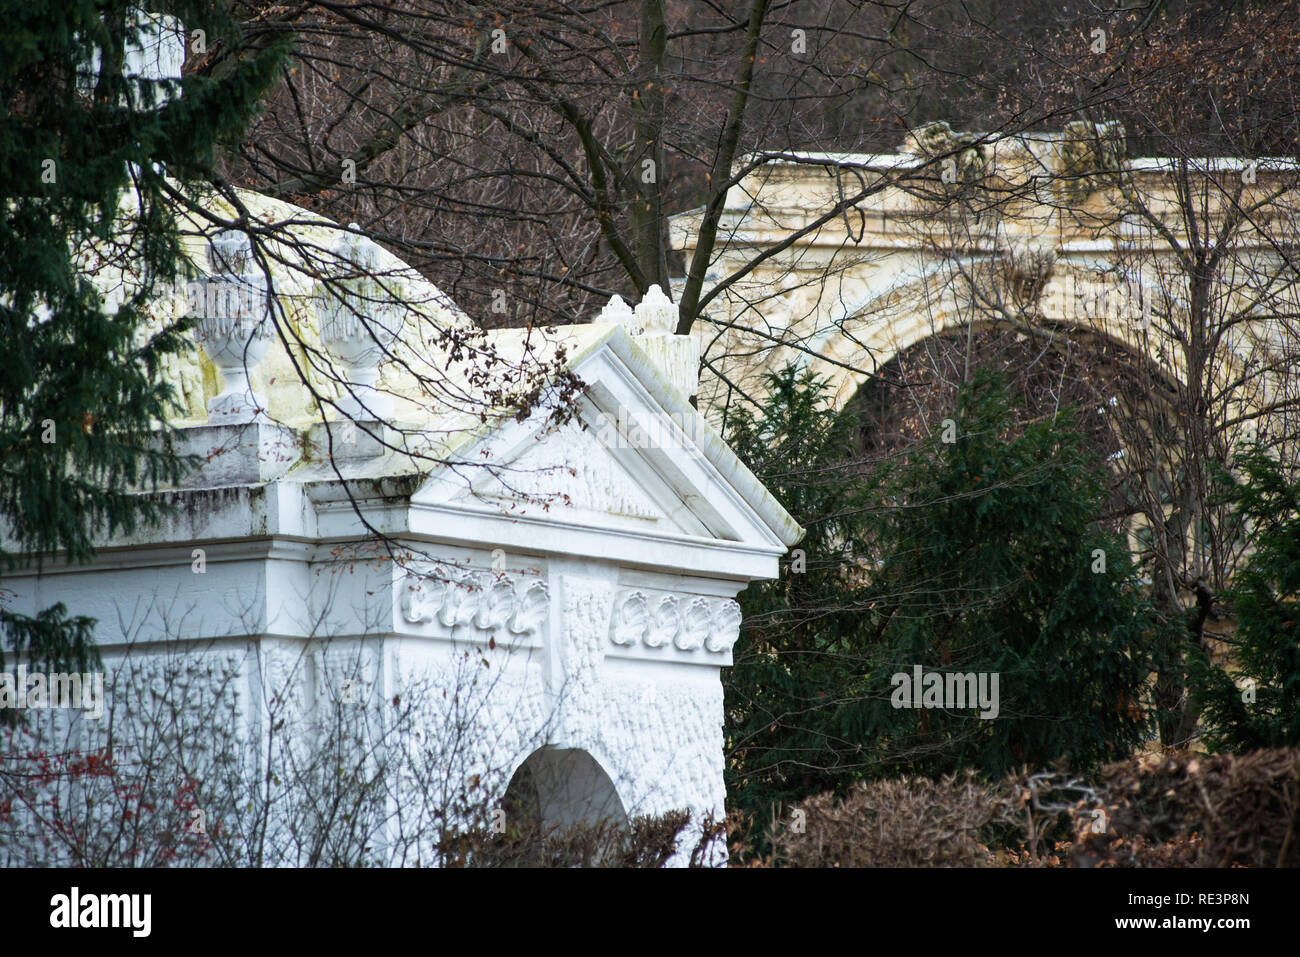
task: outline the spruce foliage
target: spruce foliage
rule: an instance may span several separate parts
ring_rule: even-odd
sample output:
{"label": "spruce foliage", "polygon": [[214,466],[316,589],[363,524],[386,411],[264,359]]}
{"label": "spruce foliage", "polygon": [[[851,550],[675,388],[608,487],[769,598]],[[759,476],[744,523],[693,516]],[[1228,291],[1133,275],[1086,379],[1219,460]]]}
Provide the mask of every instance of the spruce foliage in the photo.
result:
{"label": "spruce foliage", "polygon": [[[826,791],[841,792],[854,781],[904,774],[940,775],[970,769],[993,779],[1021,766],[1042,767],[1063,760],[1080,772],[1128,755],[1150,734],[1152,715],[1142,699],[1160,623],[1141,594],[1124,540],[1102,525],[1105,465],[1090,456],[1070,414],[1017,426],[1005,383],[981,372],[961,392],[950,425],[892,459],[866,467],[847,460],[855,424],[851,409],[837,416],[826,400],[822,381],[790,368],[771,377],[771,398],[759,414],[739,416],[730,433],[731,443],[807,531],[805,572],[785,563],[779,581],[751,586],[741,597],[746,622],[726,682],[729,794],[764,821],[774,806]],[[911,678],[918,664],[924,672],[998,675],[997,717],[985,719],[977,707],[899,707],[897,674]]]}
{"label": "spruce foliage", "polygon": [[1226,597],[1237,614],[1236,630],[1226,637],[1226,668],[1212,662],[1208,648],[1199,648],[1192,658],[1191,686],[1200,711],[1205,742],[1212,752],[1240,752],[1263,748],[1293,747],[1300,744],[1300,484],[1288,479],[1282,468],[1262,450],[1254,447],[1241,456],[1236,463],[1240,478],[1235,482],[1224,476],[1225,500],[1231,503],[1246,529],[1252,551],[1245,567],[1239,570]]}
{"label": "spruce foliage", "polygon": [[[161,325],[148,319],[145,308],[167,285],[185,277],[187,268],[178,233],[177,210],[195,201],[213,173],[217,145],[238,139],[285,57],[283,42],[253,51],[244,49],[238,28],[221,3],[187,0],[153,5],[157,12],[176,16],[227,59],[219,78],[187,77],[182,83],[140,80],[123,69],[129,49],[147,47],[154,26],[127,0],[69,0],[59,3],[0,0],[0,91],[6,107],[0,122],[0,179],[5,187],[0,219],[0,353],[0,576],[34,560],[88,561],[97,537],[158,519],[165,506],[159,498],[142,493],[179,478],[186,466],[160,427],[172,411],[173,391],[160,372],[166,359],[186,348],[186,321]],[[68,617],[60,604],[30,615],[5,604],[0,582],[0,667],[6,644],[53,669],[82,668],[94,657],[90,620]],[[124,269],[124,282],[112,297],[92,285],[87,274],[107,264]]]}

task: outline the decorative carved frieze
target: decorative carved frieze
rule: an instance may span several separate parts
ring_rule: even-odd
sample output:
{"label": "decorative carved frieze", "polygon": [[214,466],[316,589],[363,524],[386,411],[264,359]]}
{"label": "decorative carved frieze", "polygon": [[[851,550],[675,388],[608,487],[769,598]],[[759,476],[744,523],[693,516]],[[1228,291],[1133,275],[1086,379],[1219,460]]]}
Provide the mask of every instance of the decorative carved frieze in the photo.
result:
{"label": "decorative carved frieze", "polygon": [[438,568],[409,574],[403,584],[400,604],[404,619],[413,624],[436,623],[447,629],[467,627],[486,634],[504,631],[517,636],[537,636],[544,630],[549,611],[549,596],[546,581],[533,577],[502,576],[490,571],[468,571],[452,568]]}
{"label": "decorative carved frieze", "polygon": [[691,651],[701,647],[711,630],[713,612],[710,600],[702,597],[696,597],[686,604],[683,610],[681,626],[673,641],[678,650]]}
{"label": "decorative carved frieze", "polygon": [[738,638],[742,617],[739,603],[733,600],[721,601],[715,614],[714,626],[704,644],[708,651],[723,653],[730,651]]}
{"label": "decorative carved frieze", "polygon": [[623,593],[616,603],[611,638],[614,644],[622,646],[631,646],[640,643],[645,635],[649,620],[647,596],[642,591],[629,591]]}
{"label": "decorative carved frieze", "polygon": [[498,578],[489,582],[483,582],[480,586],[481,591],[472,622],[478,628],[489,631],[504,628],[513,615],[516,598],[514,582]]}
{"label": "decorative carved frieze", "polygon": [[549,612],[549,596],[547,583],[540,579],[532,579],[519,584],[518,598],[513,607],[513,614],[508,624],[508,628],[512,633],[521,635],[538,634],[544,630]]}
{"label": "decorative carved frieze", "polygon": [[[516,636],[542,636],[551,609],[547,582],[541,578],[499,574],[484,570],[468,571],[448,566],[409,573],[402,586],[400,609],[405,620],[413,624],[436,624],[449,633],[467,631],[485,636],[504,632]],[[641,588],[620,589],[611,607],[601,613],[611,644],[626,652],[639,648],[673,650],[687,654],[703,650],[711,655],[729,653],[737,640],[742,617],[737,601],[696,595],[681,595]]]}
{"label": "decorative carved frieze", "polygon": [[473,613],[471,598],[475,591],[473,577],[462,572],[447,577],[441,596],[440,606],[437,610],[437,619],[443,626],[450,627],[468,622]]}
{"label": "decorative carved frieze", "polygon": [[673,647],[682,652],[691,652],[701,648],[711,653],[724,654],[729,652],[738,638],[741,619],[740,607],[733,599],[722,600],[699,596],[681,596],[659,593],[652,594],[642,589],[625,589],[617,596],[609,631],[611,643],[623,649],[631,649],[639,645],[649,648]]}
{"label": "decorative carved frieze", "polygon": [[678,607],[679,603],[676,597],[668,595],[660,598],[654,603],[650,622],[643,640],[645,645],[652,648],[662,647],[670,643],[675,636],[680,626]]}

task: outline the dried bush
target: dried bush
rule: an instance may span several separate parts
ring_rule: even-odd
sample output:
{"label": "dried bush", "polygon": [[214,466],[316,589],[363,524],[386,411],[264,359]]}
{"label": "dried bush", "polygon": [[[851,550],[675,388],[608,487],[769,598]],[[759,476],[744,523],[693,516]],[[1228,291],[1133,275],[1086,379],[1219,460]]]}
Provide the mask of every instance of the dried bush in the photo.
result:
{"label": "dried bush", "polygon": [[773,828],[774,854],[758,860],[732,859],[732,864],[837,867],[1300,867],[1300,749],[1274,749],[1235,755],[1177,754],[1136,758],[1107,765],[1095,780],[1084,781],[1058,771],[1015,775],[991,786],[970,775],[937,780],[901,779],[857,785],[841,800],[828,793],[801,802]]}
{"label": "dried bush", "polygon": [[539,867],[656,868],[665,867],[677,850],[680,836],[690,822],[690,812],[674,811],[659,816],[634,816],[624,822],[613,819],[543,829],[535,827],[510,827],[498,834],[485,827],[461,831],[447,836],[438,847],[444,866],[483,868]]}
{"label": "dried bush", "polygon": [[1235,755],[1178,754],[1134,759],[1109,765],[1103,770],[1099,787],[1107,817],[1107,828],[1099,834],[1083,828],[1070,853],[1074,866],[1121,866],[1294,867],[1300,865],[1300,749],[1270,749]]}
{"label": "dried bush", "polygon": [[964,776],[952,775],[938,780],[900,779],[858,784],[841,801],[826,793],[801,802],[774,837],[774,862],[796,867],[976,867],[994,864],[994,855],[985,842],[992,829],[1010,819],[1014,805],[1003,787],[982,784],[969,772]]}

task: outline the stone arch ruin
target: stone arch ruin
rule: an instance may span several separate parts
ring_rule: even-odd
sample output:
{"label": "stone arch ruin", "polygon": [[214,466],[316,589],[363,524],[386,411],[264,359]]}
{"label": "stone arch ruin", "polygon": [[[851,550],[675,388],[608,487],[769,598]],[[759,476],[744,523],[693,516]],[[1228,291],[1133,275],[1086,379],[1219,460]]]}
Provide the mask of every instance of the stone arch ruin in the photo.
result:
{"label": "stone arch ruin", "polygon": [[[768,257],[714,299],[707,310],[720,324],[696,323],[702,356],[701,405],[715,418],[739,393],[761,396],[763,373],[794,361],[830,379],[837,406],[845,403],[869,375],[913,344],[976,323],[1023,322],[1039,330],[1079,331],[1120,344],[1167,383],[1183,378],[1183,356],[1165,329],[1188,303],[1174,243],[1187,240],[1174,189],[1179,165],[1168,159],[1128,158],[1118,125],[1070,123],[1062,131],[1011,136],[955,132],[943,122],[913,131],[895,154],[792,153],[758,167],[732,187],[718,232],[726,241],[709,270],[715,282],[738,272],[759,253]],[[1290,222],[1297,211],[1293,160],[1192,159],[1187,164],[1193,181],[1219,184],[1202,213],[1217,228],[1232,214],[1234,196],[1262,222]],[[1275,282],[1244,281],[1226,291],[1222,309],[1245,313],[1250,319],[1234,327],[1226,361],[1217,371],[1222,385],[1241,379],[1252,363],[1266,364],[1278,345],[1273,315],[1295,313],[1300,291],[1279,276]],[[1232,256],[1262,274],[1277,256],[1270,237],[1246,224],[1232,242]],[[675,248],[693,255],[700,211],[675,216],[670,232]],[[1244,409],[1264,407],[1276,385],[1263,375],[1235,392]],[[836,204],[861,189],[873,192],[839,215]],[[949,162],[959,170],[953,186],[943,176]]]}

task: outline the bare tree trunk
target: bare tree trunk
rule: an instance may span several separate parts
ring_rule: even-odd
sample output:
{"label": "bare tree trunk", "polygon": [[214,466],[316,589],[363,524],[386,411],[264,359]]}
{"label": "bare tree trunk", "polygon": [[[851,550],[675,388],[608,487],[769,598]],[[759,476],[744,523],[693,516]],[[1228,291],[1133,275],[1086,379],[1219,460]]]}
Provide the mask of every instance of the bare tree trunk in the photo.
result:
{"label": "bare tree trunk", "polygon": [[665,75],[667,43],[666,13],[664,0],[642,0],[640,14],[639,59],[635,87],[632,92],[634,147],[631,175],[640,195],[632,201],[631,216],[636,257],[647,286],[638,291],[644,294],[649,284],[658,284],[666,293],[670,293],[667,259],[667,243],[662,184],[665,178],[663,141],[665,113]]}

